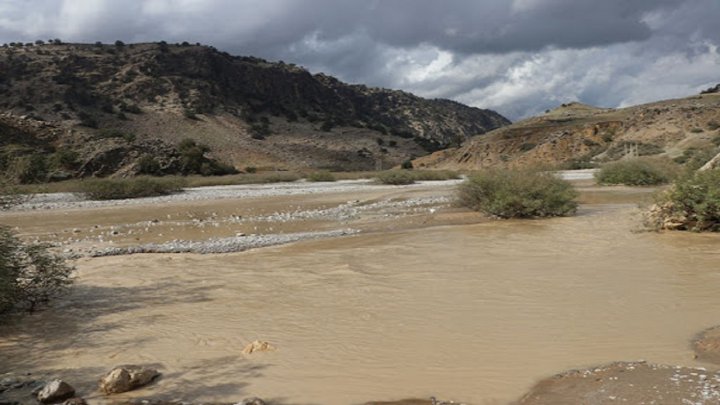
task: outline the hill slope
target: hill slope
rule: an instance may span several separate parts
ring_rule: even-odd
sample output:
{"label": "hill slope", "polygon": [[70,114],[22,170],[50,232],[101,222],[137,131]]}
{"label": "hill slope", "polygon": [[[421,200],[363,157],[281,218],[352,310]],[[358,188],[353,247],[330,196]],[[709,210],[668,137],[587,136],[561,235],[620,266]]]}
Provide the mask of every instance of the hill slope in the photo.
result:
{"label": "hill slope", "polygon": [[[195,45],[139,44],[127,45],[119,43],[115,45],[89,44],[48,44],[0,48],[0,112],[6,113],[3,123],[6,132],[30,131],[49,150],[65,147],[79,152],[81,161],[109,158],[93,157],[98,150],[117,148],[123,137],[104,136],[109,132],[129,134],[124,150],[138,153],[94,164],[106,167],[100,172],[85,170],[80,175],[132,172],[134,163],[148,143],[154,143],[153,155],[160,153],[166,171],[172,171],[168,163],[174,147],[184,138],[190,137],[209,146],[213,156],[238,167],[255,166],[288,169],[311,167],[350,170],[392,166],[411,156],[417,156],[462,142],[470,137],[507,124],[508,120],[493,111],[477,109],[447,100],[426,100],[404,92],[348,85],[323,74],[313,75],[301,68],[280,62],[272,63],[255,58],[233,56],[210,47]],[[108,146],[108,137],[118,146]],[[38,135],[34,127],[44,128]]]}
{"label": "hill slope", "polygon": [[697,159],[708,159],[717,151],[720,141],[720,93],[707,93],[701,95],[680,99],[663,101],[620,109],[601,109],[577,103],[566,104],[541,116],[530,118],[493,131],[480,137],[475,137],[458,148],[452,148],[417,159],[414,164],[421,167],[470,170],[493,166],[512,166],[551,165],[578,168],[595,163],[616,160],[634,151],[639,155],[666,156],[682,163]]}

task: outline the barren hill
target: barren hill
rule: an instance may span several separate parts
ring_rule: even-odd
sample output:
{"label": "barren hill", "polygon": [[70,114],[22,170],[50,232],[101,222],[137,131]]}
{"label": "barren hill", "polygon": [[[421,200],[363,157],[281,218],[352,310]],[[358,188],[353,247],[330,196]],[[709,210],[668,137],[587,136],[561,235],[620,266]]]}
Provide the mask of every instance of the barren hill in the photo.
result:
{"label": "barren hill", "polygon": [[184,138],[191,138],[210,147],[212,156],[240,168],[249,166],[291,169],[312,167],[345,170],[371,169],[396,165],[405,159],[461,143],[470,137],[507,124],[508,120],[493,111],[477,109],[447,100],[428,100],[403,92],[346,84],[324,74],[314,75],[299,67],[281,62],[273,63],[257,58],[232,56],[211,47],[186,44],[64,44],[58,43],[5,46],[0,49],[0,136],[0,146],[6,161],[37,147],[36,152],[51,154],[62,148],[79,153],[78,166],[70,175],[133,173],[138,159],[146,155],[157,158],[166,172],[171,172],[177,157],[176,145]]}
{"label": "barren hill", "polygon": [[698,159],[708,159],[719,152],[720,138],[720,93],[707,93],[687,98],[663,101],[620,109],[603,109],[576,103],[566,104],[541,116],[530,118],[493,131],[480,137],[475,137],[458,148],[452,148],[417,159],[414,164],[421,167],[453,169],[475,169],[493,166],[559,165],[570,168],[586,167],[594,163],[616,160],[629,154],[645,156],[666,156],[682,163]]}

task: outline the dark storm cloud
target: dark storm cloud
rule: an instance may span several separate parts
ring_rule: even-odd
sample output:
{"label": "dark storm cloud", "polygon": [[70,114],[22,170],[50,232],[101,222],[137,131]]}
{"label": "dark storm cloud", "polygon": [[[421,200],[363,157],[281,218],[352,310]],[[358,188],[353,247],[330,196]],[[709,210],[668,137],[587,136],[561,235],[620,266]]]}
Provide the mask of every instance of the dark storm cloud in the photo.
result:
{"label": "dark storm cloud", "polygon": [[180,41],[203,42],[234,54],[249,54],[303,65],[314,71],[325,71],[347,81],[405,89],[430,97],[446,97],[483,107],[494,108],[516,119],[572,99],[608,107],[688,94],[719,79],[718,60],[720,0],[271,0],[0,0],[0,41],[27,41],[57,37],[70,41]]}

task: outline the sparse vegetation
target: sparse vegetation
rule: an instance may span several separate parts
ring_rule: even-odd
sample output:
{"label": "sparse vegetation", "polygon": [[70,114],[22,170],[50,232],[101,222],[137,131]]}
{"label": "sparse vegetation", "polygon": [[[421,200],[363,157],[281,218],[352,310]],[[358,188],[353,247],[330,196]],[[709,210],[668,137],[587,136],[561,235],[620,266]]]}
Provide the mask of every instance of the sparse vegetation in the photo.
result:
{"label": "sparse vegetation", "polygon": [[48,171],[48,167],[46,158],[44,155],[36,153],[15,158],[9,170],[11,174],[19,183],[24,184],[41,183],[47,181]]}
{"label": "sparse vegetation", "polygon": [[80,182],[80,191],[86,198],[94,200],[107,200],[137,198],[167,195],[181,191],[186,183],[180,178],[158,178],[139,176],[139,177],[124,179],[88,179]]}
{"label": "sparse vegetation", "polygon": [[646,186],[664,184],[668,183],[677,176],[678,168],[671,162],[663,160],[635,159],[629,159],[608,163],[602,166],[599,172],[595,175],[597,180],[600,184],[613,185],[620,184],[634,186]]}
{"label": "sparse vegetation", "polygon": [[414,170],[411,174],[415,181],[435,181],[454,180],[460,178],[460,174],[456,172],[447,170]]}
{"label": "sparse vegetation", "polygon": [[415,179],[412,173],[405,171],[388,171],[379,173],[376,178],[380,184],[395,185],[407,185],[415,183]]}
{"label": "sparse vegetation", "polygon": [[533,143],[531,143],[525,142],[527,143],[523,143],[520,147],[520,149],[522,152],[526,152],[531,150],[534,149],[537,145]]}
{"label": "sparse vegetation", "polygon": [[311,182],[332,182],[336,181],[336,180],[335,176],[331,173],[327,171],[317,171],[319,172],[314,172],[307,175],[306,179]]}
{"label": "sparse vegetation", "polygon": [[570,183],[555,177],[552,173],[526,170],[494,169],[480,172],[472,176],[459,187],[458,200],[461,205],[486,214],[502,218],[525,218],[563,216],[573,214],[577,208],[577,204],[574,200],[578,195]]}
{"label": "sparse vegetation", "polygon": [[47,245],[29,245],[24,243],[19,239],[5,226],[0,226],[0,314],[15,309],[24,309],[33,312],[37,307],[65,290],[72,282],[71,276],[72,268],[67,265],[62,258],[49,252]]}
{"label": "sparse vegetation", "polygon": [[152,175],[157,176],[162,174],[162,169],[160,163],[153,157],[149,155],[143,155],[137,162],[137,170],[138,174],[145,175]]}
{"label": "sparse vegetation", "polygon": [[657,203],[646,216],[646,224],[657,229],[668,229],[698,231],[720,231],[720,169],[714,169],[690,174],[682,177],[676,181],[670,189],[659,195]]}
{"label": "sparse vegetation", "polygon": [[208,158],[204,155],[211,150],[207,145],[201,144],[190,138],[185,138],[179,143],[178,148],[181,155],[181,171],[183,175],[200,174],[204,176],[212,176],[232,174],[237,173],[237,170],[231,166]]}
{"label": "sparse vegetation", "polygon": [[674,162],[680,164],[684,164],[687,170],[692,171],[696,170],[700,168],[717,154],[719,150],[713,149],[705,149],[689,148],[684,151],[682,155],[673,159]]}
{"label": "sparse vegetation", "polygon": [[116,138],[123,139],[127,142],[132,142],[136,140],[136,135],[130,132],[127,132],[120,129],[114,128],[106,128],[99,130],[96,134],[97,139],[109,139]]}

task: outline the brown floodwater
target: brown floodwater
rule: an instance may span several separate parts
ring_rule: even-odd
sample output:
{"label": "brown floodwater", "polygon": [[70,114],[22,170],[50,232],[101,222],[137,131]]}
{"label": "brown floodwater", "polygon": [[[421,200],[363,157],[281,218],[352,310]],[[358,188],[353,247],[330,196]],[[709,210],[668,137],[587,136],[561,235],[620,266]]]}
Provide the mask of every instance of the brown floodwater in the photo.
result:
{"label": "brown floodwater", "polygon": [[[688,342],[698,331],[720,323],[720,238],[716,235],[637,232],[637,210],[633,204],[584,205],[577,217],[544,220],[494,221],[471,225],[445,226],[307,242],[226,255],[139,255],[79,260],[77,288],[54,308],[13,323],[0,334],[0,371],[31,371],[63,375],[85,393],[92,391],[98,376],[114,365],[128,363],[158,365],[165,377],[151,387],[132,393],[129,397],[160,397],[190,401],[235,401],[251,395],[275,399],[284,404],[354,404],[369,400],[435,396],[476,404],[506,403],[519,397],[537,380],[563,370],[620,360],[641,360],[678,365],[698,365]],[[242,355],[243,346],[256,339],[268,341],[278,348],[273,352]],[[101,400],[97,394],[87,394],[93,403]]]}

